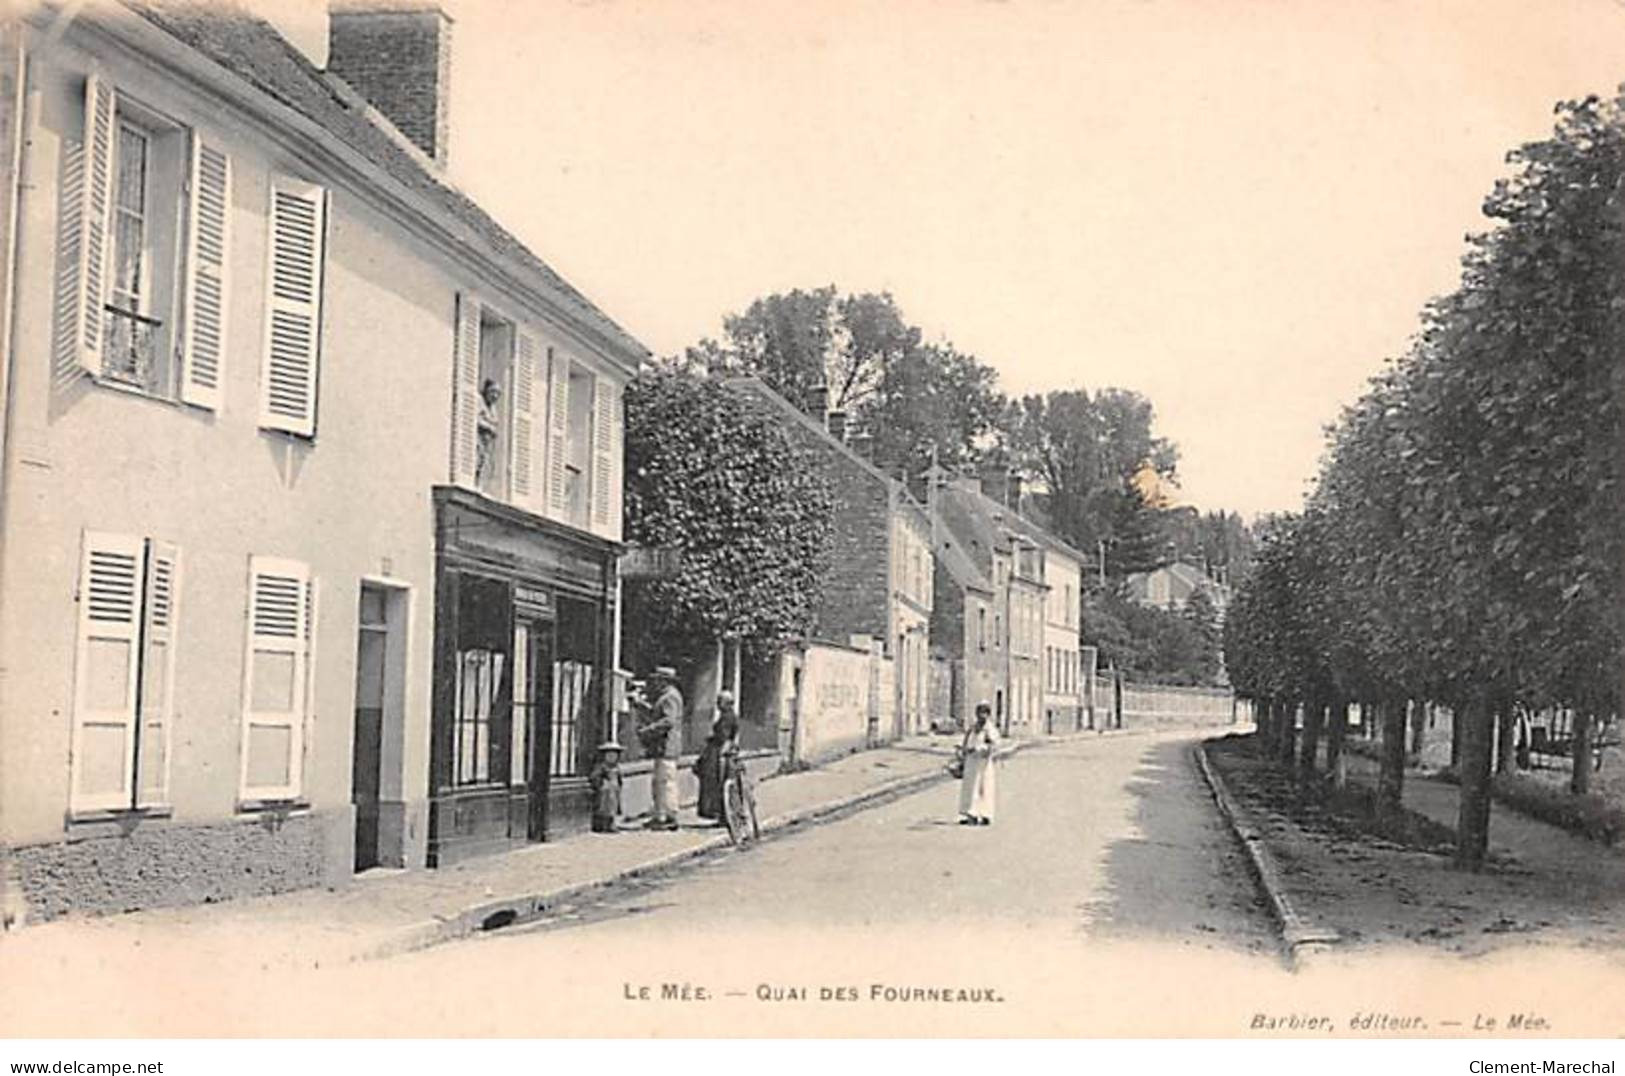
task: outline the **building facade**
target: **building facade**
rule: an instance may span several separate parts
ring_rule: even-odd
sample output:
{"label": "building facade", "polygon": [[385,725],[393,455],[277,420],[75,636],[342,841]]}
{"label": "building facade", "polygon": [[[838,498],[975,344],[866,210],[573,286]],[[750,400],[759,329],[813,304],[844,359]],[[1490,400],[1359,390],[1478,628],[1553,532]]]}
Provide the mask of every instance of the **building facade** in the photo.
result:
{"label": "building facade", "polygon": [[[939,524],[937,528],[933,605],[930,637],[933,657],[948,664],[949,680],[946,723],[955,728],[968,728],[978,704],[985,703],[1002,715],[1007,685],[1007,655],[1001,632],[1002,614],[991,576],[977,565],[952,533]],[[933,484],[927,498],[932,501],[934,519],[939,486]]]}
{"label": "building facade", "polygon": [[[368,100],[258,20],[226,9],[90,8],[59,22],[47,9],[8,27],[19,140],[5,188],[18,194],[5,339],[6,415],[0,536],[0,836],[7,873],[35,916],[219,899],[322,883],[373,865],[417,867],[544,833],[584,794],[580,760],[605,723],[619,532],[619,392],[643,350],[441,177],[445,143],[416,145]],[[426,8],[411,26],[449,48],[449,20]]]}
{"label": "building facade", "polygon": [[[939,650],[950,660],[964,665],[958,675],[968,702],[989,701],[1002,728],[1020,734],[1056,733],[1081,727],[1086,685],[1080,654],[1082,555],[1012,507],[984,491],[1019,500],[1017,486],[1001,477],[952,476],[934,467],[927,480],[939,551]],[[992,624],[992,640],[984,646],[983,622]]]}
{"label": "building facade", "polygon": [[831,432],[828,416],[822,424],[756,378],[737,378],[727,381],[729,387],[756,402],[825,468],[834,498],[830,562],[815,615],[815,637],[862,650],[879,643],[870,700],[870,745],[892,741],[928,729],[930,631],[934,573],[929,516],[900,483],[881,472]]}

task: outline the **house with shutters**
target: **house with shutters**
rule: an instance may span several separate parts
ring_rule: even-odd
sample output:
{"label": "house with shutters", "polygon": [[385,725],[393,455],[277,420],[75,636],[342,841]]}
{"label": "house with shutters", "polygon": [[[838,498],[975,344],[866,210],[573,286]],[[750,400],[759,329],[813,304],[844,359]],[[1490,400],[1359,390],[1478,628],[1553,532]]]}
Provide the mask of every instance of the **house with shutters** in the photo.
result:
{"label": "house with shutters", "polygon": [[0,24],[0,640],[0,907],[34,917],[219,899],[318,884],[376,865],[423,868],[545,837],[587,822],[586,765],[610,724],[621,506],[621,390],[647,351],[448,181],[446,110],[452,22],[431,4],[336,5],[326,23],[281,30],[245,9],[132,2],[40,7]]}

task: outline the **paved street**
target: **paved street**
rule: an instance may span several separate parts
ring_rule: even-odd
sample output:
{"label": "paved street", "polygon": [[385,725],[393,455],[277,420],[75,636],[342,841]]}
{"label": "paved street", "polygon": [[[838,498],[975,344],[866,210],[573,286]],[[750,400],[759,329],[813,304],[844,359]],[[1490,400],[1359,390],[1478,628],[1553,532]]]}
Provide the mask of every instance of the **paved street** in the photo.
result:
{"label": "paved street", "polygon": [[[532,928],[503,942],[543,951],[560,928],[603,936],[761,928],[783,923],[788,908],[801,923],[826,928],[893,933],[899,926],[989,923],[1043,933],[1057,940],[1095,936],[1254,950],[1271,945],[1270,927],[1239,855],[1190,759],[1191,737],[1077,739],[1026,752],[1001,764],[998,824],[984,829],[956,825],[957,785],[944,784],[800,835],[770,842],[749,854],[725,856],[671,879],[643,884],[617,899]],[[487,959],[488,951],[446,949],[434,960]]]}
{"label": "paved street", "polygon": [[[1128,996],[1177,988],[1179,1006],[1234,1024],[1221,985],[1233,971],[1272,975],[1277,969],[1271,922],[1190,758],[1193,733],[1079,738],[1035,747],[1001,763],[999,817],[989,829],[955,825],[956,786],[946,783],[738,853],[725,852],[668,874],[621,885],[604,901],[564,910],[555,918],[388,960],[298,973],[238,967],[216,957],[178,977],[175,952],[164,952],[162,980],[132,963],[99,967],[92,989],[119,996],[104,1033],[128,1029],[175,1030],[224,1020],[248,1033],[399,1034],[406,1019],[417,1034],[555,1034],[575,1028],[665,1029],[669,1033],[794,1033],[799,1019],[847,1017],[857,1033],[879,1018],[899,1033],[917,1019],[921,1031],[964,1017],[970,1035],[989,1002],[1002,1008],[995,1021],[1061,1033],[1112,1031],[1153,1030],[1168,1014],[1137,1004],[1130,1015],[1113,1011]],[[886,1002],[884,990],[941,986],[997,995],[954,1007]],[[861,1005],[824,999],[824,991],[850,990]],[[44,981],[32,997],[47,1000],[57,986]],[[138,992],[118,976],[141,977]]]}

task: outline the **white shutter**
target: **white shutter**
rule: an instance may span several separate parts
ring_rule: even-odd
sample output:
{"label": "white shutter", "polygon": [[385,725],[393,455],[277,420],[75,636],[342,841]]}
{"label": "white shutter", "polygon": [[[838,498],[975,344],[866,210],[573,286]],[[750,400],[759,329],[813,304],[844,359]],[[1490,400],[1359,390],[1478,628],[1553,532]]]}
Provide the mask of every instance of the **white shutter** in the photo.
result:
{"label": "white shutter", "polygon": [[612,384],[608,387],[612,398],[609,421],[609,519],[604,536],[615,541],[621,541],[624,510],[624,386]]}
{"label": "white shutter", "polygon": [[105,295],[111,212],[116,98],[112,87],[94,73],[86,79],[84,107],[84,131],[79,170],[67,181],[77,186],[65,192],[65,206],[59,237],[61,264],[70,277],[64,325],[59,326],[58,340],[65,344],[64,367],[99,375],[102,370]]}
{"label": "white shutter", "polygon": [[299,795],[303,787],[302,777],[306,770],[305,752],[310,741],[309,731],[317,719],[317,647],[319,583],[313,575],[306,584],[306,611],[304,624],[305,666],[305,686],[304,703],[297,750],[293,757],[295,777],[294,794]]}
{"label": "white shutter", "polygon": [[559,520],[568,520],[569,509],[566,473],[568,445],[569,359],[549,348],[548,352],[550,384],[548,470],[552,515]]}
{"label": "white shutter", "polygon": [[277,176],[271,186],[266,331],[259,425],[303,436],[314,436],[316,422],[320,325],[326,208],[326,193],[321,187]]}
{"label": "white shutter", "polygon": [[538,346],[535,337],[522,327],[518,327],[514,356],[512,410],[510,442],[512,446],[510,473],[513,499],[516,504],[528,508],[534,507],[536,489],[534,400],[536,388]]}
{"label": "white shutter", "polygon": [[613,435],[616,387],[605,377],[598,375],[593,380],[594,419],[593,423],[591,469],[591,525],[595,533],[606,534],[610,526],[611,487],[613,466]]}
{"label": "white shutter", "polygon": [[471,489],[477,488],[478,424],[480,409],[480,328],[482,316],[480,303],[465,292],[457,296],[456,336],[454,347],[454,387],[451,444],[451,479],[453,483]]}
{"label": "white shutter", "polygon": [[305,714],[309,696],[308,668],[312,588],[308,567],[301,562],[256,556],[250,558],[247,642],[244,682],[240,791],[243,800],[278,800],[295,798],[300,794]]}
{"label": "white shutter", "polygon": [[187,257],[181,390],[184,402],[216,411],[219,407],[226,345],[227,279],[231,186],[230,161],[225,153],[206,145],[194,134],[191,141]]}
{"label": "white shutter", "polygon": [[70,807],[77,810],[123,809],[132,805],[131,781],[134,756],[140,614],[142,606],[144,541],[137,537],[85,532],[79,592],[79,620],[71,765]]}
{"label": "white shutter", "polygon": [[137,805],[144,807],[167,805],[170,747],[172,741],[174,680],[180,561],[178,548],[171,544],[156,541],[150,542],[147,560],[141,666],[141,686],[137,759]]}

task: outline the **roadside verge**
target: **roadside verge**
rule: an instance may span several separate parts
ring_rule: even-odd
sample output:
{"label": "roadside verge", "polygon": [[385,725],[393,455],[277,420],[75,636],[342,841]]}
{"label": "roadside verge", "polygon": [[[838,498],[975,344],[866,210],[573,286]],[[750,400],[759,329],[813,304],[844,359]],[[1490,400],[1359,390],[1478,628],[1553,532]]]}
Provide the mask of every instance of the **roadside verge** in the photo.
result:
{"label": "roadside verge", "polygon": [[1310,954],[1335,946],[1343,939],[1335,930],[1315,924],[1303,916],[1294,905],[1277,862],[1252,814],[1237,803],[1208,757],[1207,746],[1203,741],[1192,748],[1195,759],[1219,811],[1244,849],[1258,884],[1266,898],[1281,935],[1283,955],[1289,967],[1296,969],[1302,966]]}

